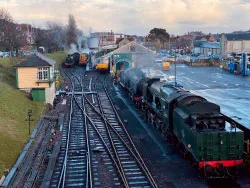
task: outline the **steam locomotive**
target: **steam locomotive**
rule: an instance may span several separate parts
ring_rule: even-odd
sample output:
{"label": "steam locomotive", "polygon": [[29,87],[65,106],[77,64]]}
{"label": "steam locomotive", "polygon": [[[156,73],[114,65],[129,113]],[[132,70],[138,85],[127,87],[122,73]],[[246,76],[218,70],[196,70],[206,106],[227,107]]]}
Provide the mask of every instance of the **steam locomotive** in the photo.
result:
{"label": "steam locomotive", "polygon": [[120,77],[120,84],[132,100],[136,103],[137,107],[141,108],[144,112],[145,119],[158,129],[163,137],[170,142],[179,146],[184,156],[188,157],[204,176],[214,178],[230,177],[234,176],[236,167],[243,163],[244,145],[244,132],[240,130],[230,123],[226,117],[220,111],[220,106],[210,102],[202,97],[185,90],[178,84],[167,78],[165,74],[160,71],[149,68],[131,68],[121,72]]}
{"label": "steam locomotive", "polygon": [[68,55],[65,60],[64,65],[66,67],[71,67],[75,65],[79,65],[80,57],[80,53],[76,52],[72,54],[68,54]]}

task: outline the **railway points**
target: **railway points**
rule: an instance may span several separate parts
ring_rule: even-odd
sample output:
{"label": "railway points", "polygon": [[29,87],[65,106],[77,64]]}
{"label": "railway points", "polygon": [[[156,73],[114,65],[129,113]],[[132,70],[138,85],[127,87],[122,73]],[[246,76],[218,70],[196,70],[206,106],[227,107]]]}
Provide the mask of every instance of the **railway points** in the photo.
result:
{"label": "railway points", "polygon": [[[61,122],[58,127],[57,138],[53,140],[55,149],[51,154],[48,168],[43,169],[43,173],[49,173],[46,175],[41,175],[39,182],[48,187],[56,187],[60,186],[65,187],[87,187],[136,187],[140,186],[147,187],[206,187],[204,180],[198,177],[198,172],[180,155],[178,150],[170,144],[167,144],[161,136],[155,129],[144,122],[143,114],[125,95],[118,86],[114,84],[112,77],[93,71],[84,72],[84,68],[64,69],[65,82],[69,86],[69,90],[59,93],[58,112],[60,112],[57,119],[54,115],[43,116],[46,119],[53,116],[52,120]],[[105,79],[106,87],[102,84]],[[129,139],[133,140],[133,144],[130,143]],[[29,181],[24,182],[28,185]],[[63,97],[59,97],[61,93]],[[63,117],[64,121],[60,121]]]}

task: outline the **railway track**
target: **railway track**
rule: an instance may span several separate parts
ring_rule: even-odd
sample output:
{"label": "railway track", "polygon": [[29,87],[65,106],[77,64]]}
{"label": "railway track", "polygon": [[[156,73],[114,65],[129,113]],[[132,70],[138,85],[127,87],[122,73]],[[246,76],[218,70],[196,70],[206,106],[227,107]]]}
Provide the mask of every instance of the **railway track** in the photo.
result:
{"label": "railway track", "polygon": [[13,176],[7,187],[33,187],[37,185],[41,180],[43,176],[42,174],[43,168],[47,165],[45,164],[44,163],[46,157],[47,157],[51,134],[50,135],[50,130],[54,127],[55,123],[54,121],[46,120],[43,118],[37,125],[37,130],[35,134],[34,131],[30,138],[33,142],[33,143],[30,148],[29,148],[25,157],[18,167],[17,171]]}
{"label": "railway track", "polygon": [[87,139],[85,131],[85,120],[82,114],[81,110],[77,104],[82,102],[82,97],[74,96],[74,91],[78,91],[78,87],[73,84],[75,84],[71,79],[72,85],[72,94],[70,98],[69,107],[70,108],[69,113],[69,118],[67,119],[63,128],[62,143],[59,156],[57,161],[57,165],[51,182],[50,187],[86,187],[88,184],[88,178],[86,175],[88,171],[88,167],[87,163],[88,157],[87,158],[88,152],[88,146],[86,140]]}
{"label": "railway track", "polygon": [[[52,181],[50,187],[125,187],[158,187],[138,152],[116,111],[107,91],[105,84],[101,84],[97,76],[85,75],[82,71],[68,74],[72,87],[72,93],[69,104],[70,108],[69,117],[63,129],[63,142]],[[79,92],[83,93],[80,96]]]}

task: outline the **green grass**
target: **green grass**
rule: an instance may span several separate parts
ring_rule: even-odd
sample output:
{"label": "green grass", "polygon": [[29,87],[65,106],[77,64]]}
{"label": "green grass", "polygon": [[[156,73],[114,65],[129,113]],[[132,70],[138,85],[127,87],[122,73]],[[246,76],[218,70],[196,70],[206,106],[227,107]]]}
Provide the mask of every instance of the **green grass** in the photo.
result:
{"label": "green grass", "polygon": [[61,68],[62,63],[64,62],[67,56],[67,53],[66,53],[62,51],[58,51],[60,52],[55,52],[50,54],[46,54],[46,56],[50,58],[55,60],[56,61],[56,65],[55,68],[57,69]]}
{"label": "green grass", "polygon": [[39,119],[44,106],[43,102],[33,101],[29,99],[28,95],[20,91],[15,88],[15,74],[13,69],[13,65],[22,60],[18,58],[10,58],[12,59],[4,58],[0,58],[0,178],[3,174],[3,169],[10,169],[15,162],[20,153],[20,152],[27,141],[29,137],[28,132],[28,122],[26,121],[27,117],[27,112],[30,108],[33,112],[32,120],[34,120],[31,125],[32,131],[36,123]]}

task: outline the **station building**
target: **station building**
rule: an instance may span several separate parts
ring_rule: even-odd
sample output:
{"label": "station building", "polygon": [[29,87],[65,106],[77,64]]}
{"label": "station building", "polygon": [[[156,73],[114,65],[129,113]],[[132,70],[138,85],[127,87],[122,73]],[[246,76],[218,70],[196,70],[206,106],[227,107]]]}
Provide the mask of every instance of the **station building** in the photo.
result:
{"label": "station building", "polygon": [[222,56],[225,58],[229,56],[230,54],[235,53],[249,53],[250,51],[250,32],[240,32],[238,33],[234,33],[222,34],[221,42],[221,46]]}
{"label": "station building", "polygon": [[[128,43],[126,43],[123,45],[122,45],[111,53],[115,55],[121,56],[121,54],[130,54],[132,58],[132,61],[134,65],[134,67],[136,67],[153,66],[156,52],[151,50],[152,49],[147,48],[144,46],[139,44],[134,41]],[[117,61],[114,63],[118,63],[118,61]]]}
{"label": "station building", "polygon": [[31,95],[33,100],[44,101],[47,103],[53,104],[53,101],[55,96],[55,92],[54,71],[55,61],[41,54],[37,53],[36,55],[33,55],[29,57],[25,60],[20,62],[14,66],[16,75],[16,87],[21,90],[25,91],[32,94]]}

